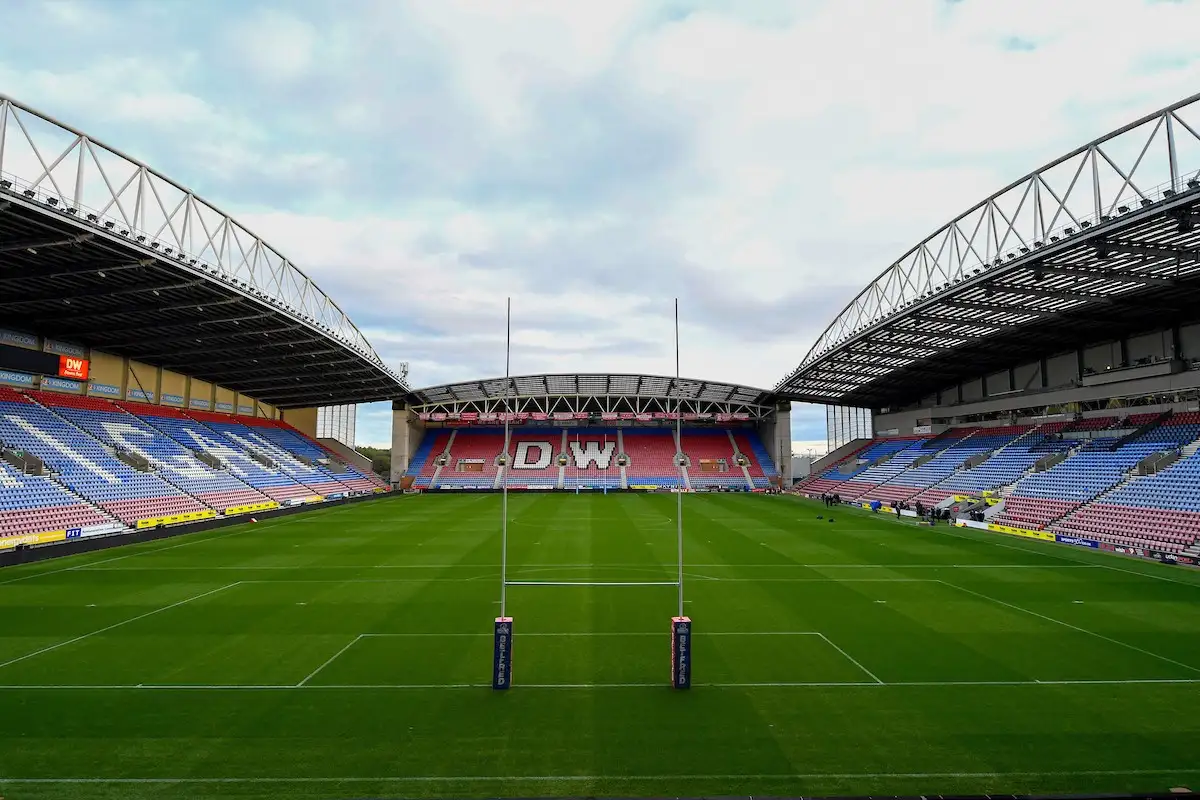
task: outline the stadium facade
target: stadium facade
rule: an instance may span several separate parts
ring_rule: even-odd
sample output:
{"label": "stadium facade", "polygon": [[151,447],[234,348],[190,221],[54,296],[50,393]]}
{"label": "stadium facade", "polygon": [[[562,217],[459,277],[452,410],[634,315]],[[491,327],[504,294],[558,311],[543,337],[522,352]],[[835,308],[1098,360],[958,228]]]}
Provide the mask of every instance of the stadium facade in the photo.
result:
{"label": "stadium facade", "polygon": [[835,493],[856,503],[947,508],[969,523],[1085,546],[1156,553],[1177,564],[1199,559],[1200,425],[1200,102],[1196,95],[1103,136],[1042,167],[967,210],[912,248],[855,297],[814,344],[799,366],[774,388],[784,398],[829,404],[829,454],[803,487],[811,493]]}
{"label": "stadium facade", "polygon": [[754,491],[791,483],[790,403],[765,390],[712,381],[629,374],[550,374],[479,380],[419,389],[393,406],[393,455],[393,480],[421,490],[489,490],[502,487],[526,490],[705,490]]}

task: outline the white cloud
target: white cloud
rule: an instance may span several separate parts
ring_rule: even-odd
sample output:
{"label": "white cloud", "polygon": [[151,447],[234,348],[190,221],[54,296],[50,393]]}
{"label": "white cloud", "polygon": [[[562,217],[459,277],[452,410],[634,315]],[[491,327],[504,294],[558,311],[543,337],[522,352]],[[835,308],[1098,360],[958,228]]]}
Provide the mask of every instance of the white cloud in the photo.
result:
{"label": "white cloud", "polygon": [[[841,0],[805,3],[710,3],[688,9],[674,3],[429,0],[343,4],[334,15],[318,4],[252,5],[216,0],[165,16],[154,3],[113,14],[93,4],[54,4],[53,20],[30,13],[21,42],[0,55],[0,88],[122,145],[133,140],[185,185],[216,184],[222,204],[309,273],[348,310],[387,359],[411,361],[416,384],[465,379],[503,370],[503,299],[515,297],[514,370],[671,371],[671,299],[682,297],[684,373],[767,386],[793,367],[846,300],[925,235],[1011,180],[1108,130],[1193,92],[1200,81],[1200,60],[1191,41],[1200,26],[1198,3],[1131,2],[1098,8],[1094,0],[980,2]],[[110,30],[117,24],[150,44],[133,59],[114,36],[82,37],[79,30]],[[798,441],[817,440],[822,420],[806,411]]]}
{"label": "white cloud", "polygon": [[229,43],[253,78],[275,83],[295,80],[308,74],[320,56],[321,42],[314,25],[299,18],[292,14],[269,8],[260,8],[238,17],[236,25],[229,33]]}

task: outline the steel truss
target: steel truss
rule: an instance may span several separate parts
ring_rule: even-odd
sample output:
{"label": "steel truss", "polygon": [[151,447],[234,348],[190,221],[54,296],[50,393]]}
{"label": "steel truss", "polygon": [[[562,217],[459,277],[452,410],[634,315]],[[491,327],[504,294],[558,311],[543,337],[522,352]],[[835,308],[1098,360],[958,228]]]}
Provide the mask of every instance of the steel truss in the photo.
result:
{"label": "steel truss", "polygon": [[1112,310],[1135,304],[1149,291],[1174,292],[1179,302],[1158,307],[1169,312],[1191,302],[1200,270],[1200,182],[1200,95],[1195,95],[1089,143],[1023,177],[969,209],[909,250],[856,296],[820,336],[797,368],[774,387],[782,394],[795,399],[850,405],[912,399],[885,385],[902,372],[906,380],[920,374],[937,376],[937,358],[966,351],[979,355],[982,346],[1034,325],[1113,320]]}
{"label": "steel truss", "polygon": [[264,302],[283,315],[350,350],[394,378],[399,391],[407,391],[407,364],[396,371],[386,365],[344,311],[294,264],[244,226],[186,188],[131,157],[4,95],[0,95],[0,209],[12,202],[28,203],[72,221],[81,233],[70,241],[28,241],[12,245],[19,250],[76,244],[102,236],[158,260],[175,262],[181,275],[205,279]]}
{"label": "steel truss", "polygon": [[655,420],[673,418],[677,407],[685,419],[693,417],[723,421],[763,419],[776,412],[773,395],[763,390],[707,381],[636,375],[533,375],[461,383],[415,390],[409,409],[426,418],[430,415],[492,414],[501,415],[507,404],[513,414],[536,414],[559,420],[602,414],[652,415]]}

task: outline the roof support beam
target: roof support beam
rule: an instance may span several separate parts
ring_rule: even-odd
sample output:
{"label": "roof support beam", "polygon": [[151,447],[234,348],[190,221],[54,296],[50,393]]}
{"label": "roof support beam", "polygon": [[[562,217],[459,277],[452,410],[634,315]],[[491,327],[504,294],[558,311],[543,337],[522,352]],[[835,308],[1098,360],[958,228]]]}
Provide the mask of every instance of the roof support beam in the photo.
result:
{"label": "roof support beam", "polygon": [[[1039,317],[1046,317],[1057,316],[1057,312],[1003,305],[999,303],[984,303],[965,300],[947,299],[938,302],[942,305],[973,310],[980,310],[995,314],[999,313],[1029,315]],[[1021,323],[1013,323],[1014,327]]]}
{"label": "roof support beam", "polygon": [[[215,347],[196,348],[189,350],[175,350],[167,352],[147,352],[134,349],[130,350],[134,357],[141,359],[164,359],[194,356],[229,352],[237,346],[226,344],[222,344]],[[309,338],[277,342],[273,341],[255,346],[249,345],[242,345],[243,353],[251,349],[256,350],[290,348],[296,345],[322,342],[327,340],[322,337],[309,337]],[[339,352],[338,350],[326,349],[327,350],[300,351],[304,354],[314,353],[319,355]]]}
{"label": "roof support beam", "polygon": [[994,283],[990,286],[998,293],[1002,292],[1051,299],[1075,299],[1089,302],[1110,303],[1111,297],[1089,293],[1074,292],[1068,289],[1057,289],[998,283]]}
{"label": "roof support beam", "polygon": [[1147,256],[1155,258],[1162,258],[1179,259],[1191,261],[1200,258],[1200,250],[1185,248],[1178,248],[1114,241],[1102,241],[1095,244],[1099,256],[1103,258],[1105,253],[1117,253]]}
{"label": "roof support beam", "polygon": [[[36,277],[38,281],[43,281],[63,277],[72,278],[81,275],[94,275],[99,272],[107,274],[148,267],[155,263],[155,259],[144,259],[139,261],[108,266],[101,266],[94,263],[84,268],[55,272],[37,273]],[[0,285],[8,283],[28,283],[29,279],[28,275],[0,278]]]}
{"label": "roof support beam", "polygon": [[967,327],[985,328],[1001,330],[1017,327],[1016,325],[1000,323],[990,321],[930,314],[917,314],[910,318],[919,323],[927,322],[940,324],[945,323]]}
{"label": "roof support beam", "polygon": [[59,294],[6,302],[0,302],[0,308],[10,308],[47,302],[75,300],[102,299],[151,293],[194,287],[203,284],[204,280],[194,280],[178,283],[140,287],[98,294],[94,291],[80,294],[66,295]]}
{"label": "roof support beam", "polygon": [[1035,275],[1039,273],[1051,275],[1060,275],[1088,279],[1111,280],[1133,282],[1145,285],[1172,287],[1177,285],[1177,281],[1171,279],[1115,270],[1095,271],[1059,266],[1040,265],[1031,268]]}
{"label": "roof support beam", "polygon": [[84,233],[75,236],[63,237],[51,239],[27,239],[23,241],[15,242],[0,243],[0,253],[28,250],[48,249],[48,248],[77,245],[90,241],[94,235],[90,233]]}
{"label": "roof support beam", "polygon": [[[337,385],[342,383],[361,382],[367,382],[379,378],[379,372],[365,367],[354,370],[341,370],[328,380],[306,381],[310,385]],[[278,377],[239,379],[239,383],[243,386],[275,386],[286,385],[290,382],[303,384],[306,380],[303,375],[298,376],[293,372],[289,381]],[[321,378],[329,377],[327,372]],[[296,381],[297,376],[300,380]]]}
{"label": "roof support beam", "polygon": [[[133,328],[122,327],[119,333],[137,337],[130,339],[107,339],[100,337],[105,343],[111,345],[134,344],[141,342],[144,335],[189,330],[201,329],[207,325],[226,324],[265,318],[271,316],[268,314],[206,320],[193,320]],[[101,334],[109,330],[108,328],[85,328],[81,329],[71,329],[72,334],[80,336],[92,336]],[[263,329],[254,330],[248,329],[234,329],[220,335],[238,336],[264,332]],[[292,330],[294,328],[265,329],[271,332]],[[172,341],[176,339],[166,339],[156,336],[157,342]],[[196,338],[194,332],[189,335],[183,335],[182,338]],[[208,335],[208,331],[201,331]]]}
{"label": "roof support beam", "polygon": [[[145,315],[154,314],[160,314],[178,311],[193,310],[200,304],[194,302],[158,308],[136,310],[128,308],[117,309],[89,314],[72,314],[70,321],[75,322],[83,320],[100,319],[107,319],[137,313]],[[243,302],[244,298],[236,297],[214,301],[203,301],[204,306],[216,306],[237,304]],[[58,324],[62,321],[60,317],[42,317],[33,321],[43,324],[52,323]]]}

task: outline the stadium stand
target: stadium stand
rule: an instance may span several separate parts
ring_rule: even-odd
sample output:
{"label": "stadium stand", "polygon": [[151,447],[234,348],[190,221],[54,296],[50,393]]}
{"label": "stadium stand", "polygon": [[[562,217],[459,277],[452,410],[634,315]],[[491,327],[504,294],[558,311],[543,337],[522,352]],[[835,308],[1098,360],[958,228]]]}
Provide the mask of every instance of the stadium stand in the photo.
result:
{"label": "stadium stand", "polygon": [[[1085,441],[1065,460],[1046,471],[1028,476],[1015,485],[1005,502],[1005,509],[995,520],[1001,524],[1032,526],[1041,529],[1122,482],[1128,471],[1144,458],[1154,453],[1180,447],[1200,437],[1200,417],[1193,414],[1179,415],[1123,444],[1112,438],[1098,438]],[[1121,424],[1123,429],[1137,425],[1131,420],[1122,423],[1098,420],[1085,427],[1073,426],[1063,433],[1068,436],[1073,430],[1098,431]]]}
{"label": "stadium stand", "polygon": [[134,526],[138,521],[209,510],[204,504],[154,474],[137,470],[117,458],[103,443],[45,407],[25,397],[16,402],[10,398],[0,400],[0,439],[5,445],[30,452],[50,467],[66,487],[126,524]]}
{"label": "stadium stand", "polygon": [[115,404],[140,416],[146,423],[188,449],[199,451],[215,458],[233,475],[251,487],[275,501],[296,500],[314,496],[313,489],[298,482],[272,465],[268,459],[265,463],[254,458],[234,441],[226,438],[180,411],[164,407],[122,402]]}
{"label": "stadium stand", "polygon": [[443,453],[450,440],[451,434],[447,431],[430,431],[424,436],[413,456],[407,474],[414,478],[413,487],[423,489],[429,487],[437,471],[436,458]]}
{"label": "stadium stand", "polygon": [[285,423],[277,421],[236,416],[232,418],[249,427],[253,427],[263,437],[297,457],[309,460],[324,467],[333,478],[354,492],[371,492],[377,489],[385,489],[389,486],[372,473],[363,471],[341,461],[337,454]]}
{"label": "stadium stand", "polygon": [[1061,441],[1047,440],[1047,435],[1055,430],[1043,430],[1043,426],[1012,441],[979,465],[961,470],[916,496],[913,500],[918,500],[926,505],[934,505],[954,495],[980,495],[984,492],[995,491],[1016,481],[1047,454],[1066,448],[1067,444]]}
{"label": "stadium stand", "polygon": [[517,488],[557,488],[559,475],[558,455],[563,451],[563,431],[557,427],[532,431],[511,431],[508,451],[510,467],[506,479],[509,486]]}
{"label": "stadium stand", "polygon": [[684,428],[681,434],[682,451],[690,458],[689,479],[692,488],[747,488],[747,477],[737,462],[733,444],[725,429],[703,430]]}
{"label": "stadium stand", "polygon": [[113,517],[86,503],[49,478],[24,474],[0,460],[0,536],[61,530],[113,522]]}
{"label": "stadium stand", "polygon": [[138,418],[105,400],[47,393],[29,393],[40,403],[54,408],[59,415],[115,450],[136,453],[150,462],[162,478],[207,506],[222,513],[229,508],[266,502],[268,498],[227,472],[210,467],[199,460],[193,453]]}
{"label": "stadium stand", "polygon": [[564,488],[620,488],[620,470],[617,459],[618,438],[616,429],[600,428],[573,429],[567,432],[567,464],[564,470]]}
{"label": "stadium stand", "polygon": [[748,461],[747,468],[754,488],[766,488],[771,485],[771,481],[778,478],[778,471],[769,453],[757,433],[743,431],[734,433],[733,437],[740,454],[746,457]]}
{"label": "stadium stand", "polygon": [[[499,470],[495,460],[504,450],[504,430],[494,428],[472,429],[455,429],[448,462],[441,470],[436,481],[431,481],[430,488],[461,487],[479,487],[490,488],[495,484]],[[441,432],[426,432],[426,437],[442,433]]]}
{"label": "stadium stand", "polygon": [[644,429],[630,428],[622,431],[622,439],[625,452],[630,461],[626,469],[628,486],[655,486],[667,488],[683,486],[681,471],[675,463],[676,447],[672,432],[659,429]]}

